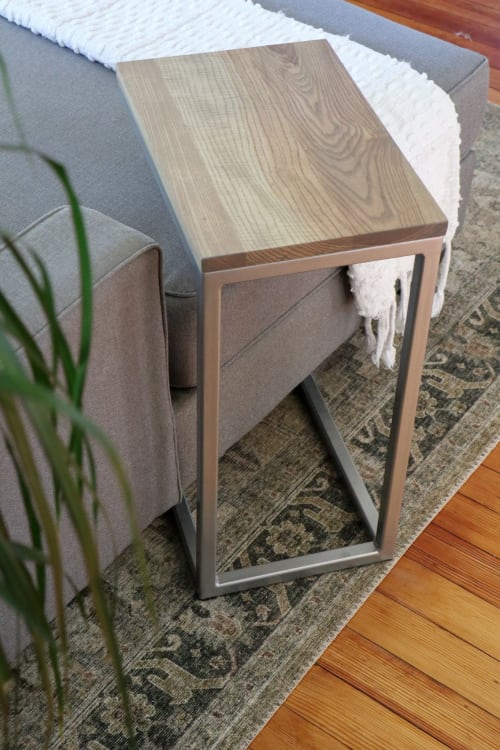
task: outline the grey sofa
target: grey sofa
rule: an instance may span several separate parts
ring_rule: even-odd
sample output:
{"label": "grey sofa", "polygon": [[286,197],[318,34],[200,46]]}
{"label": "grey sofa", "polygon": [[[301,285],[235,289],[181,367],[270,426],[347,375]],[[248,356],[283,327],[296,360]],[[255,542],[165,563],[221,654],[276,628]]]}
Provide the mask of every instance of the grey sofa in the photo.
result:
{"label": "grey sofa", "polygon": [[[0,19],[0,51],[7,63],[22,120],[31,143],[61,160],[67,167],[82,204],[92,209],[85,214],[92,237],[97,275],[96,342],[91,383],[87,393],[87,409],[108,430],[128,464],[143,527],[179,501],[181,490],[193,481],[196,473],[196,298],[194,274],[155,181],[117,85],[114,72]],[[227,287],[223,297],[221,454],[267,414],[292,389],[355,331],[359,324],[343,270],[295,275]],[[401,27],[340,0],[263,0],[261,4],[335,33],[344,34],[372,48],[412,63],[448,92],[455,103],[461,126],[461,217],[463,221],[474,165],[473,145],[480,128],[488,91],[488,63],[482,56]],[[28,234],[29,242],[63,249],[69,220],[66,211],[57,211],[42,221],[38,219],[64,202],[59,187],[41,171],[13,154],[0,153],[0,224],[13,234],[36,221]],[[25,533],[16,510],[16,488],[0,445],[1,507],[21,534]],[[54,250],[61,288],[70,287],[74,264],[71,254]],[[12,122],[3,106],[0,110],[0,142],[13,138]],[[4,253],[0,249],[0,285],[16,284]],[[103,538],[103,560],[105,564],[129,541],[123,530],[113,551]],[[114,528],[124,529],[113,487],[108,488]],[[0,602],[1,634],[14,630],[12,618]],[[74,289],[72,299],[60,309],[66,325],[72,327],[71,306],[78,294]],[[73,575],[81,586],[86,584],[78,561]],[[162,248],[163,272],[159,272],[157,243]],[[142,311],[141,327],[133,327],[137,310]],[[108,313],[107,299],[112,300],[113,316]],[[167,315],[163,317],[163,283]],[[12,635],[10,651],[13,655],[16,641]],[[68,536],[68,558],[73,557]]]}

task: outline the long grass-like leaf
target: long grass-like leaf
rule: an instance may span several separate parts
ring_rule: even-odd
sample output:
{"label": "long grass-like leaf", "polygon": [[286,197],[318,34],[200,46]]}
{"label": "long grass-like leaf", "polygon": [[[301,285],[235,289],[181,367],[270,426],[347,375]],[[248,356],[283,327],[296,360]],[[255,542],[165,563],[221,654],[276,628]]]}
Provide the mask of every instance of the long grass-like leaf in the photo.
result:
{"label": "long grass-like leaf", "polygon": [[[18,483],[29,526],[31,538],[34,550],[43,553],[43,538],[42,529],[33,505],[30,491],[10,441],[6,436],[4,441],[16,473]],[[39,563],[35,566],[37,581],[37,585],[42,601],[45,602],[46,584],[46,563]]]}
{"label": "long grass-like leaf", "polygon": [[75,366],[69,345],[63,333],[57,317],[53,286],[44,263],[35,252],[32,255],[37,266],[42,279],[41,290],[44,301],[44,309],[52,341],[53,359],[53,368],[55,372],[58,363],[60,360],[68,386],[72,383],[75,371]]}
{"label": "long grass-like leaf", "polygon": [[2,341],[2,335],[0,330],[0,362],[3,354],[14,368],[16,377],[12,378],[9,373],[0,371],[0,389],[36,402],[40,402],[66,416],[70,419],[72,423],[97,440],[105,452],[118,480],[127,512],[131,528],[134,547],[142,579],[146,584],[145,593],[151,613],[153,610],[148,583],[147,568],[140,537],[131,490],[119,457],[110,441],[102,431],[77,408],[71,403],[66,401],[53,392],[42,387],[26,378],[19,377],[22,370],[20,363],[16,360],[14,353],[6,340]]}
{"label": "long grass-like leaf", "polygon": [[[78,362],[85,373],[90,351],[93,312],[92,307],[92,279],[91,262],[82,212],[76,195],[63,165],[43,154],[38,154],[53,171],[60,181],[66,193],[70,206],[78,253],[80,277],[81,309],[82,313],[79,354]],[[76,404],[81,405],[81,394],[84,383],[84,378],[81,383],[77,384],[80,390],[72,394]]]}
{"label": "long grass-like leaf", "polygon": [[[130,488],[123,466],[115,449],[103,431],[98,427],[71,403],[65,401],[52,391],[48,391],[37,384],[26,379],[16,378],[12,379],[7,373],[0,372],[0,389],[26,398],[35,402],[40,401],[51,407],[56,409],[97,441],[105,452],[119,482],[131,527],[134,542],[138,543],[135,549],[143,582],[148,580],[147,569],[144,554],[140,540],[140,533],[137,523],[132,495]],[[1,354],[1,331],[0,333],[0,356]]]}
{"label": "long grass-like leaf", "polygon": [[51,379],[51,374],[50,370],[47,366],[43,355],[35,340],[26,326],[6,297],[0,289],[0,320],[3,330],[13,338],[25,352],[33,374],[34,379],[38,382],[44,382],[48,385],[54,385]]}
{"label": "long grass-like leaf", "polygon": [[[76,367],[62,329],[55,313],[53,303],[53,293],[50,284],[48,291],[38,279],[21,252],[9,236],[2,234],[2,241],[14,257],[19,267],[23,273],[46,317],[50,333],[53,350],[57,357],[62,351],[64,355],[62,359],[67,383],[72,383],[76,375]],[[44,273],[43,277],[44,281],[47,276],[42,262],[35,256],[37,263]],[[21,339],[20,344],[25,346],[25,341]]]}
{"label": "long grass-like leaf", "polygon": [[[5,422],[10,434],[12,448],[16,454],[16,459],[22,471],[26,484],[30,488],[32,500],[38,516],[47,544],[47,552],[50,557],[54,580],[54,591],[58,629],[64,651],[67,647],[64,610],[63,573],[58,528],[50,503],[47,497],[34,459],[31,445],[22,419],[14,401],[7,405],[4,398],[2,404]],[[5,379],[10,376],[0,371],[0,391],[5,390],[4,385]],[[39,601],[38,608],[44,603]]]}
{"label": "long grass-like leaf", "polygon": [[[41,681],[42,688],[46,697],[46,710],[45,735],[44,748],[48,750],[55,720],[54,702],[52,696],[52,688],[46,650],[46,642],[35,634],[33,637],[33,644],[36,656],[39,676]],[[58,662],[51,661],[52,669],[57,684],[61,684],[60,671]],[[60,702],[58,708],[59,717],[62,718],[63,706]],[[53,649],[48,649],[53,653]]]}
{"label": "long grass-like leaf", "polygon": [[[51,281],[44,263],[36,253],[32,253],[33,260],[36,264],[42,280],[41,287],[41,293],[44,303],[44,311],[47,318],[48,328],[51,337],[53,362],[52,367],[54,380],[56,381],[59,364],[61,362],[66,382],[66,389],[70,394],[73,389],[77,370],[75,366],[69,345],[63,333],[57,317],[54,293]],[[56,472],[52,472],[56,510],[59,518],[61,508],[61,503],[59,479]],[[57,412],[52,410],[52,422],[55,429],[57,426]],[[81,453],[78,448],[77,459],[79,466],[81,463]],[[70,446],[74,440],[73,435],[75,431],[73,427],[70,439]]]}
{"label": "long grass-like leaf", "polygon": [[[64,166],[47,155],[22,143],[18,144],[0,143],[0,150],[6,150],[34,155],[43,161],[56,175],[64,189],[69,202],[77,247],[79,264],[81,305],[82,315],[78,361],[81,367],[74,385],[75,389],[72,395],[74,401],[80,406],[85,377],[85,372],[90,350],[92,325],[92,281],[91,262],[83,216],[78,200]],[[13,243],[6,234],[2,240],[11,247]],[[27,268],[25,263],[22,268]],[[32,283],[37,281],[33,278]]]}
{"label": "long grass-like leaf", "polygon": [[9,577],[0,581],[0,591],[3,598],[16,607],[16,611],[23,615],[23,620],[30,630],[37,633],[48,641],[53,638],[51,630],[42,607],[38,591],[34,586],[27,568],[20,559],[16,551],[12,549],[10,540],[0,535],[0,564],[3,570],[9,570]]}
{"label": "long grass-like leaf", "polygon": [[[76,406],[81,407],[87,371],[91,342],[93,313],[92,304],[92,282],[91,261],[82,212],[77,198],[64,166],[45,155],[41,154],[40,156],[56,175],[62,185],[68,199],[71,211],[79,262],[80,286],[80,305],[81,309],[80,338],[78,364],[75,377],[69,388],[69,392],[71,399]],[[83,438],[81,430],[73,428],[70,437],[70,450],[76,457],[80,465],[83,457]]]}
{"label": "long grass-like leaf", "polygon": [[78,537],[84,558],[89,581],[88,585],[92,596],[96,612],[114,669],[117,686],[122,698],[124,708],[126,725],[131,738],[133,734],[133,724],[119,647],[108,608],[106,596],[100,570],[98,547],[93,534],[93,525],[80,500],[80,489],[61,457],[61,450],[62,444],[58,445],[51,440],[46,440],[46,430],[43,413],[27,405],[31,420],[36,429],[41,443],[47,455],[58,474],[62,492],[65,498],[65,506],[71,518],[73,527]]}
{"label": "long grass-like leaf", "polygon": [[46,564],[50,564],[50,559],[43,552],[23,544],[15,542],[10,542],[10,547],[13,554],[16,558],[22,561],[27,561],[38,562]]}

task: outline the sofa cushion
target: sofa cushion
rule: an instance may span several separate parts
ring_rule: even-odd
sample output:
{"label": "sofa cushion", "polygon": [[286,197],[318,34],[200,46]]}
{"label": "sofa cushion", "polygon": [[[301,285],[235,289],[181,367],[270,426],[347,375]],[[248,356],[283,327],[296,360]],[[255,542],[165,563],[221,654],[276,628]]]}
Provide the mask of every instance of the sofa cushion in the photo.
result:
{"label": "sofa cushion", "polygon": [[[148,237],[93,210],[82,209],[93,263],[93,335],[84,400],[85,413],[103,429],[117,449],[132,486],[138,521],[141,529],[180,500],[181,493],[175,443],[174,419],[170,395],[165,344],[166,332],[161,277],[161,253],[159,247]],[[34,250],[43,259],[53,283],[58,319],[72,347],[77,350],[80,318],[78,266],[70,210],[64,206],[35,221],[15,239],[19,247]],[[131,540],[122,494],[108,461],[95,444],[94,449],[99,492],[107,517],[100,516],[98,531],[100,561],[104,569]],[[14,303],[43,351],[50,351],[50,336],[32,291],[8,249],[0,248],[0,287]],[[13,537],[19,541],[28,541],[29,533],[13,465],[1,440],[0,444],[1,510]],[[64,564],[68,578],[65,594],[67,602],[75,595],[72,583],[80,590],[87,582],[85,568],[78,549],[68,517],[61,515],[61,537],[64,541]],[[13,612],[0,600],[0,618],[3,642],[9,658],[14,658],[17,647],[27,644],[27,633],[17,628]],[[55,615],[53,589],[48,585],[46,607],[50,618]]]}
{"label": "sofa cushion", "polygon": [[[83,208],[82,212],[92,263],[93,297],[93,321],[92,344],[84,402],[86,414],[102,427],[117,447],[137,491],[139,520],[142,528],[180,499],[176,456],[170,447],[174,441],[174,423],[169,391],[166,346],[167,336],[161,282],[161,250],[151,238],[94,210]],[[38,219],[15,237],[15,243],[24,253],[29,265],[36,271],[35,262],[30,259],[30,252],[35,251],[45,264],[54,289],[54,307],[70,345],[77,351],[80,327],[80,291],[78,260],[70,209],[64,205]],[[0,246],[0,288],[15,305],[16,309],[43,350],[51,346],[45,318],[37,300],[13,256],[7,248]],[[107,466],[101,482],[110,492],[105,495],[114,502],[117,495]],[[125,526],[117,528],[117,545],[121,550],[129,540]],[[110,560],[107,551],[103,558]]]}

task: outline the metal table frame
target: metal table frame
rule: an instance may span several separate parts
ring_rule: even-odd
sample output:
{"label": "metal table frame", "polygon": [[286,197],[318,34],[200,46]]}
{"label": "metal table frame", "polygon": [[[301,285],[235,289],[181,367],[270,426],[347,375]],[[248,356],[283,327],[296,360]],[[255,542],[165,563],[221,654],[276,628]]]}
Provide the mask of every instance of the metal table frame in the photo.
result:
{"label": "metal table frame", "polygon": [[[186,500],[174,508],[191,564],[196,576],[199,595],[202,599],[344,568],[385,560],[394,554],[416,410],[442,242],[440,237],[388,245],[338,251],[329,254],[224,270],[201,273],[198,300],[198,455],[197,522],[196,527]],[[224,285],[248,280],[335,267],[410,255],[416,255],[406,324],[400,360],[383,484],[380,511],[375,506],[356,468],[313,377],[306,378],[302,384],[307,403],[334,460],[337,465],[372,536],[371,541],[245,568],[218,573],[216,555],[217,523],[220,375],[221,292]]]}

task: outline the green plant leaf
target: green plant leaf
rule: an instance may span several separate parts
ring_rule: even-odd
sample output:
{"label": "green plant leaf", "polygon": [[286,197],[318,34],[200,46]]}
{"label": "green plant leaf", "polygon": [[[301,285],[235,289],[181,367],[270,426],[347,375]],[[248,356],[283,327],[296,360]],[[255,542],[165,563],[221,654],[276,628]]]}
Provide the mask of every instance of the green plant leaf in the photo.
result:
{"label": "green plant leaf", "polygon": [[53,287],[45,265],[39,256],[33,252],[32,256],[38,268],[42,281],[40,286],[41,296],[43,300],[43,307],[47,320],[52,341],[53,361],[53,371],[56,372],[57,365],[60,360],[62,365],[68,387],[72,385],[76,370],[70,348],[68,343],[57,318]]}
{"label": "green plant leaf", "polygon": [[[58,627],[63,649],[67,647],[64,612],[63,577],[58,527],[40,477],[39,471],[33,458],[32,448],[22,419],[16,404],[13,400],[7,403],[3,392],[2,382],[0,382],[0,401],[6,426],[10,435],[10,443],[26,484],[30,489],[33,506],[36,510],[40,525],[45,537],[54,579],[54,593],[55,597]],[[29,606],[35,611],[44,605],[40,592],[37,592],[38,599],[28,599]],[[4,381],[6,374],[0,371],[0,381]],[[29,614],[24,609],[24,616],[30,618]],[[14,569],[9,571],[10,581]],[[1,331],[0,333],[0,349],[1,347]]]}
{"label": "green plant leaf", "polygon": [[46,364],[45,359],[35,340],[4,294],[0,291],[0,321],[3,329],[8,334],[24,349],[29,363],[32,370],[34,379],[38,382],[45,382],[48,386],[51,382],[50,371]]}
{"label": "green plant leaf", "polygon": [[40,562],[45,564],[50,563],[50,559],[41,551],[16,542],[10,542],[10,547],[13,554],[17,559],[24,561]]}
{"label": "green plant leaf", "polygon": [[[6,436],[5,444],[16,472],[17,479],[29,526],[32,543],[35,550],[41,553],[43,549],[43,542],[42,529],[33,505],[30,491],[10,441]],[[37,585],[42,601],[45,601],[46,583],[46,564],[42,563],[37,563],[35,568],[37,579]],[[5,537],[7,535],[5,530]]]}
{"label": "green plant leaf", "polygon": [[[54,361],[51,368],[53,375],[51,381],[55,379],[57,360],[61,359],[63,366],[67,385],[72,386],[76,376],[76,366],[73,360],[70,350],[54,309],[53,290],[44,265],[40,258],[33,253],[33,258],[42,276],[42,283],[38,280],[21,252],[8,236],[2,234],[2,240],[6,247],[11,253],[22,271],[47,319],[48,328],[51,338]],[[29,332],[25,331],[27,335],[17,341],[26,349],[28,347],[27,355],[35,347],[45,363],[44,358]]]}

